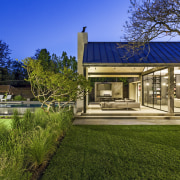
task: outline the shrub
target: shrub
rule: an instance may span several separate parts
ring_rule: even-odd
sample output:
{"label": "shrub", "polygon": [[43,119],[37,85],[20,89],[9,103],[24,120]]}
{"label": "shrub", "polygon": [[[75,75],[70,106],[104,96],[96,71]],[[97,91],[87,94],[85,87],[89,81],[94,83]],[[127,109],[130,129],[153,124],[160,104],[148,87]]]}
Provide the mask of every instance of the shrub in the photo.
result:
{"label": "shrub", "polygon": [[21,120],[19,116],[17,110],[15,110],[12,119],[12,128],[11,130],[4,126],[5,125],[0,126],[0,179],[18,179],[27,180],[32,178],[32,172],[36,172],[36,168],[46,165],[51,155],[55,152],[59,138],[65,133],[71,124],[72,112],[68,111],[59,113],[52,113],[46,114],[42,109],[38,109],[33,115],[28,109]]}
{"label": "shrub", "polygon": [[68,110],[66,109],[65,111],[61,111],[60,116],[62,120],[62,128],[63,132],[66,132],[68,130],[72,123],[73,115],[73,111],[72,110]]}
{"label": "shrub", "polygon": [[20,126],[20,119],[19,114],[16,108],[13,112],[12,124],[12,128],[15,129],[19,128]]}
{"label": "shrub", "polygon": [[23,131],[27,132],[28,131],[33,130],[35,126],[34,123],[34,114],[32,113],[31,112],[29,109],[27,109],[23,117],[22,121],[22,125]]}
{"label": "shrub", "polygon": [[45,129],[47,125],[49,122],[49,117],[47,113],[43,113],[45,112],[41,109],[37,109],[34,114],[34,122],[35,126],[39,126]]}
{"label": "shrub", "polygon": [[0,140],[4,142],[7,140],[9,133],[9,131],[6,125],[4,124],[0,124]]}
{"label": "shrub", "polygon": [[19,133],[18,129],[16,129],[11,131],[10,131],[6,142],[2,144],[4,145],[2,146],[0,146],[0,153],[1,151],[0,158],[1,162],[0,167],[0,179],[8,179],[15,180],[20,179],[24,180],[29,179],[31,173],[25,171],[27,170],[24,167],[24,148],[26,145],[25,140],[24,142],[24,137],[23,135]]}
{"label": "shrub", "polygon": [[17,161],[17,157],[13,155],[9,155],[9,154],[4,153],[0,155],[1,166],[0,167],[0,179],[4,180],[8,179],[13,180],[21,179],[22,180],[30,179],[26,176],[27,177],[22,177],[26,174],[22,173],[24,172],[23,163],[22,159],[19,159],[19,161]]}
{"label": "shrub", "polygon": [[34,170],[41,165],[46,165],[46,164],[48,161],[50,155],[55,152],[55,147],[56,147],[52,140],[52,136],[54,136],[50,133],[49,129],[43,129],[39,127],[40,128],[36,130],[32,137],[28,139],[28,144],[26,153],[27,155],[27,161],[29,168],[29,169]]}
{"label": "shrub", "polygon": [[20,95],[16,95],[16,97],[15,95],[13,99],[16,101],[21,101],[25,99]]}

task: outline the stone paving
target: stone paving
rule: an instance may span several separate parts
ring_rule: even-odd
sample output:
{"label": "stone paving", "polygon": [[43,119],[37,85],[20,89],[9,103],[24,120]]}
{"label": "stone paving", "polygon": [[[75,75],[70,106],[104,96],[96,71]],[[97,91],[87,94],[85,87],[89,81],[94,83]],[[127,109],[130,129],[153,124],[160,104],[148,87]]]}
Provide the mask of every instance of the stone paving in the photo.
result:
{"label": "stone paving", "polygon": [[115,119],[117,120],[107,119],[92,119],[94,120],[90,119],[82,119],[78,120],[75,120],[73,123],[73,125],[180,125],[180,119],[178,120],[139,120],[137,119],[138,120],[119,119],[121,120]]}
{"label": "stone paving", "polygon": [[[167,114],[168,116],[167,112],[162,111],[150,108],[143,106],[142,105],[141,110],[134,110],[110,111],[102,111],[99,106],[99,105],[91,106],[90,105],[88,109],[87,110],[87,114],[90,115],[96,114],[98,116],[93,116],[93,118],[84,118],[82,117],[78,119],[78,116],[73,123],[73,125],[180,125],[180,116],[174,116],[174,119],[166,119]],[[124,114],[128,114],[129,118],[132,115],[136,117],[138,116],[139,118],[139,114],[142,114],[141,118],[134,119],[128,118],[123,119],[123,117],[114,119],[113,116],[113,115],[117,113],[122,115]],[[107,114],[111,114],[112,116],[113,117],[107,118],[100,118],[99,119],[98,114],[103,114],[105,117]],[[153,116],[151,117],[147,117],[145,115],[143,119],[143,116],[142,118],[143,114],[150,114]],[[159,118],[156,119],[155,114],[156,114],[159,113]]]}

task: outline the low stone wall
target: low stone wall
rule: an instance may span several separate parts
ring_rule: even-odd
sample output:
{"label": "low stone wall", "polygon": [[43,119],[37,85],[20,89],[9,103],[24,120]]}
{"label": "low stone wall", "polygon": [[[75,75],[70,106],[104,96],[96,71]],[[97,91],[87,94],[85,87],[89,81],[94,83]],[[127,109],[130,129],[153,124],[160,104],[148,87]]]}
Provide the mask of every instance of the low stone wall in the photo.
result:
{"label": "low stone wall", "polygon": [[14,110],[17,109],[19,114],[21,115],[25,113],[28,108],[31,112],[35,112],[35,109],[37,109],[37,107],[35,108],[25,107],[11,108],[7,107],[9,108],[3,107],[5,108],[0,108],[0,115],[12,115]]}
{"label": "low stone wall", "polygon": [[[35,105],[40,103],[37,101],[9,101],[7,102],[1,102],[0,104],[5,105],[5,106],[1,107],[0,108],[0,115],[12,115],[14,110],[17,109],[19,114],[22,115],[26,112],[27,108],[28,109],[32,112],[36,112],[34,111],[41,108],[42,107],[30,107],[30,104],[33,105],[31,104]],[[12,107],[9,106],[8,108],[8,104],[23,104],[21,105],[23,106],[24,103],[25,105],[26,103],[27,107]],[[76,105],[73,101],[70,105],[73,109],[73,113],[76,114]],[[7,105],[7,108],[6,106]]]}

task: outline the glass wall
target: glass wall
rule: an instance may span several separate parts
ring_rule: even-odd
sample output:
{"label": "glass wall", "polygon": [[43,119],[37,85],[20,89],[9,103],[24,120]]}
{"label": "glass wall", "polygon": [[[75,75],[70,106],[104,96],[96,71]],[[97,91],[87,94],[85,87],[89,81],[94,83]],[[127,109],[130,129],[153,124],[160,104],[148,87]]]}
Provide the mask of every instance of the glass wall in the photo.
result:
{"label": "glass wall", "polygon": [[153,95],[154,103],[154,108],[159,109],[161,109],[161,71],[156,71],[155,73],[154,71],[153,82],[153,89],[154,97]]}
{"label": "glass wall", "polygon": [[150,74],[143,76],[143,99],[144,105],[150,107],[161,110],[168,111],[168,100],[167,96],[168,90],[167,92],[168,86],[167,80],[168,74],[168,69],[162,69],[164,70],[154,72]]}
{"label": "glass wall", "polygon": [[174,82],[175,83],[174,90],[174,112],[180,112],[180,67],[175,67],[174,70],[174,75],[175,73],[174,79],[175,77]]}
{"label": "glass wall", "polygon": [[[168,111],[168,70],[167,68],[162,70],[153,72],[153,73],[143,76],[143,101],[144,105],[150,107],[165,111]],[[180,112],[180,67],[174,67],[174,112]]]}
{"label": "glass wall", "polygon": [[162,70],[161,73],[161,109],[165,111],[168,111],[168,70],[166,69],[167,70]]}

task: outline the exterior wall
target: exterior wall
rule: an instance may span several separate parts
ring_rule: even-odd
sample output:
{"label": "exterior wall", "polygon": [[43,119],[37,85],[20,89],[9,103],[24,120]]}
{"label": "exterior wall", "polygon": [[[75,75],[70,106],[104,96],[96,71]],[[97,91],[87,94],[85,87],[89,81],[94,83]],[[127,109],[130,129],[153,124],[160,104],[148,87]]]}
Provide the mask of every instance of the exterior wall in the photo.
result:
{"label": "exterior wall", "polygon": [[31,88],[29,87],[14,87],[10,85],[0,85],[0,94],[4,94],[6,93],[16,96],[16,95],[20,95],[24,98],[34,98],[33,93],[32,95]]}
{"label": "exterior wall", "polygon": [[115,98],[123,98],[123,82],[112,82],[112,97]]}
{"label": "exterior wall", "polygon": [[[86,33],[78,33],[78,55],[77,53],[78,58],[77,56],[78,62],[78,73],[80,74],[84,74],[84,71],[82,63],[83,59],[84,50],[84,46],[87,42],[88,44],[88,34]],[[83,98],[82,96],[82,98],[77,100],[76,103],[76,112],[82,112],[83,110],[84,105]]]}
{"label": "exterior wall", "polygon": [[129,99],[133,99],[133,100],[137,101],[137,83],[129,83]]}
{"label": "exterior wall", "polygon": [[132,99],[136,101],[137,102],[141,103],[142,105],[142,99],[141,101],[142,97],[141,99],[142,96],[141,83],[139,82],[135,83],[129,83],[129,99]]}
{"label": "exterior wall", "polygon": [[[99,102],[100,100],[100,91],[103,90],[112,91],[112,98],[123,98],[123,82],[110,82],[106,83],[100,82],[95,82],[95,102]],[[111,89],[110,87],[111,85]]]}
{"label": "exterior wall", "polygon": [[78,55],[77,53],[78,57],[78,72],[79,74],[83,74],[83,68],[82,64],[84,51],[84,44],[88,43],[88,34],[86,33],[78,33]]}

